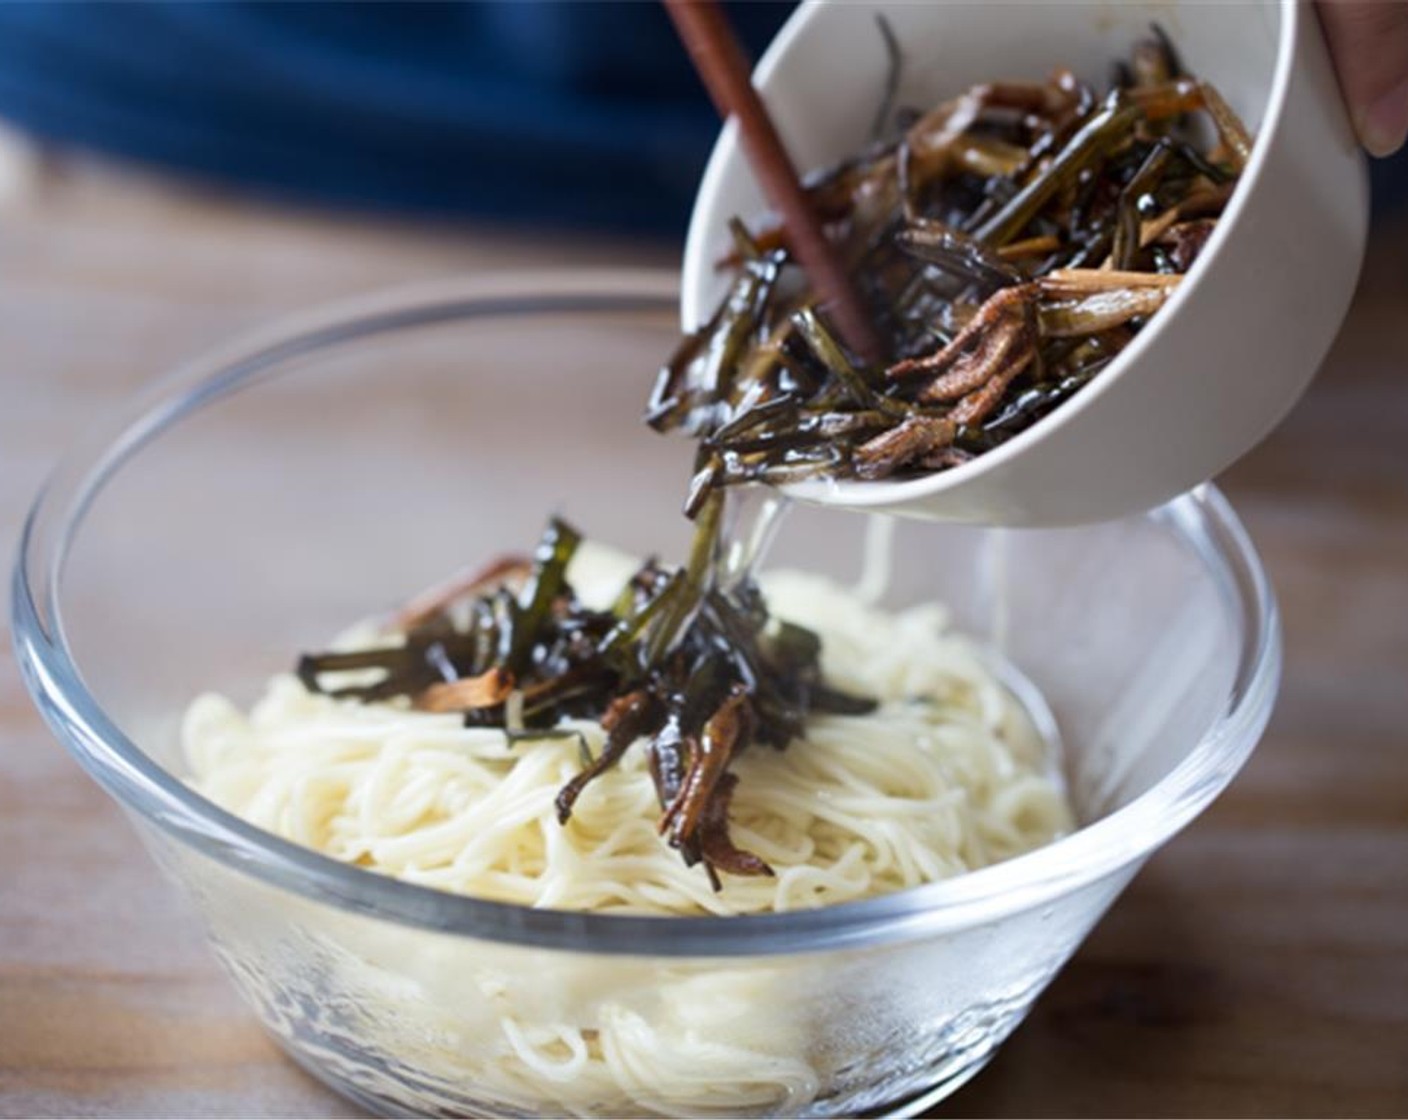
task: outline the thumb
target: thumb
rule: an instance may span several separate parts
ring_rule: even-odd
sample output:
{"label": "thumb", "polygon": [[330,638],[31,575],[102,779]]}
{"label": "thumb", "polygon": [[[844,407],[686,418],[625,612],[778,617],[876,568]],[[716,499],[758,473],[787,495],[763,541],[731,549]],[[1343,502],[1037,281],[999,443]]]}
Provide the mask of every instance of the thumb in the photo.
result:
{"label": "thumb", "polygon": [[1408,4],[1398,0],[1320,0],[1319,11],[1343,93],[1362,145],[1373,155],[1383,157],[1398,151],[1408,136]]}

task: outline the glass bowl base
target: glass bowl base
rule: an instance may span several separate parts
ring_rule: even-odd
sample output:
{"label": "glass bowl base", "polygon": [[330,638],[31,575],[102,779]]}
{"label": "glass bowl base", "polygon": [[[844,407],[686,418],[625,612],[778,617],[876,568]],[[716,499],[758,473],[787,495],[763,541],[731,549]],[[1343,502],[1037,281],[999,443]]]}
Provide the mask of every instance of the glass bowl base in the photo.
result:
{"label": "glass bowl base", "polygon": [[[857,1114],[858,1120],[895,1120],[920,1116],[961,1088],[986,1068],[997,1051],[994,1047],[915,1094]],[[345,1099],[350,1101],[374,1117],[415,1118],[429,1115],[422,1109],[409,1107],[403,1102],[368,1090],[340,1077],[324,1065],[300,1054],[276,1036],[271,1035],[286,1055],[305,1072]]]}

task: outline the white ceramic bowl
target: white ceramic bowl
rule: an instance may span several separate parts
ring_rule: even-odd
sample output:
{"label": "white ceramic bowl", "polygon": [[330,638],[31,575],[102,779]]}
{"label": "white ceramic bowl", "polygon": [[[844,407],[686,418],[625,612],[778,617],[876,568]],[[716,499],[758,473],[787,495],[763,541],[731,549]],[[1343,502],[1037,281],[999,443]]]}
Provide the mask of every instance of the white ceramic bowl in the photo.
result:
{"label": "white ceramic bowl", "polygon": [[[1051,416],[999,448],[959,468],[904,482],[808,483],[794,492],[810,500],[952,520],[1021,525],[1074,524],[1121,516],[1157,505],[1216,474],[1259,442],[1280,420],[1306,387],[1332,341],[1353,293],[1363,252],[1368,212],[1366,172],[1343,108],[1315,14],[1296,0],[1238,2],[915,4],[883,0],[872,3],[810,3],[796,13],[761,60],[754,77],[799,168],[828,166],[863,146],[884,87],[888,61],[874,18],[882,11],[897,33],[905,56],[899,103],[927,107],[973,84],[1001,78],[1042,78],[1061,64],[1102,88],[1110,65],[1156,20],[1167,30],[1190,70],[1214,83],[1257,136],[1255,150],[1224,220],[1179,292],[1109,369]],[[767,211],[729,124],[716,145],[694,210],[684,264],[682,315],[686,327],[700,323],[718,302],[727,280],[714,268],[727,241],[726,220]]]}

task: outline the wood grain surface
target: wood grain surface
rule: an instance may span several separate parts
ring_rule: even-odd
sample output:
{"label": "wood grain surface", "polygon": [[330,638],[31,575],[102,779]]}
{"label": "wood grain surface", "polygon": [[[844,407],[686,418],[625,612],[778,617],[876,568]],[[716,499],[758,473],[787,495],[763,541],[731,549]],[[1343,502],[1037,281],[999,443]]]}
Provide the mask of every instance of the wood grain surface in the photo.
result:
{"label": "wood grain surface", "polygon": [[[1284,690],[1269,733],[1247,770],[1212,810],[1150,864],[986,1072],[941,1108],[941,1115],[1379,1116],[1408,1114],[1408,223],[1381,229],[1353,313],[1320,380],[1283,429],[1223,480],[1267,561],[1285,613],[1287,656]],[[22,512],[59,450],[104,409],[177,361],[276,314],[318,301],[411,280],[519,265],[673,263],[672,253],[626,244],[418,227],[231,201],[117,171],[46,160],[0,209],[0,536],[7,567]],[[117,810],[48,736],[17,678],[7,636],[0,653],[0,1116],[348,1116],[356,1111],[285,1061],[243,1009]]]}

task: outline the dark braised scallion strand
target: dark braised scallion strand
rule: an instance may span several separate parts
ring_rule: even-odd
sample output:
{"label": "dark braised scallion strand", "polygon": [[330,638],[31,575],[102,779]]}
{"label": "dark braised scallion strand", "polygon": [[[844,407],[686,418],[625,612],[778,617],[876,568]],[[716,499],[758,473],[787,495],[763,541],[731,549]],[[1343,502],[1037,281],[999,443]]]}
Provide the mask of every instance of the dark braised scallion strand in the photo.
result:
{"label": "dark braised scallion strand", "polygon": [[535,553],[533,568],[521,596],[519,612],[514,612],[514,633],[503,665],[504,669],[516,676],[526,675],[534,648],[554,602],[566,587],[566,569],[580,542],[580,534],[561,520],[553,518]]}
{"label": "dark braised scallion strand", "polygon": [[872,141],[881,141],[885,139],[895,115],[896,105],[903,68],[903,53],[891,24],[881,12],[875,15],[876,26],[884,45],[887,58],[885,91],[871,128]]}
{"label": "dark braised scallion strand", "polygon": [[[900,478],[962,464],[1033,425],[1098,374],[1165,301],[1206,245],[1251,148],[1249,134],[1213,87],[1187,74],[1162,30],[1137,44],[1104,100],[1068,71],[1058,70],[1045,82],[991,82],[956,95],[839,165],[807,176],[810,199],[884,339],[884,361],[866,364],[837,344],[775,226],[747,234],[734,227],[733,288],[708,325],[684,342],[661,377],[648,416],[660,431],[678,430],[698,440],[700,452],[685,511],[695,516],[717,488],[756,481],[780,485],[814,477]],[[710,355],[728,353],[733,374],[716,378]],[[1046,382],[1067,388],[1033,398],[1025,395]],[[1194,126],[1199,122],[1219,140],[1210,150]],[[941,420],[958,429],[949,443]]]}

